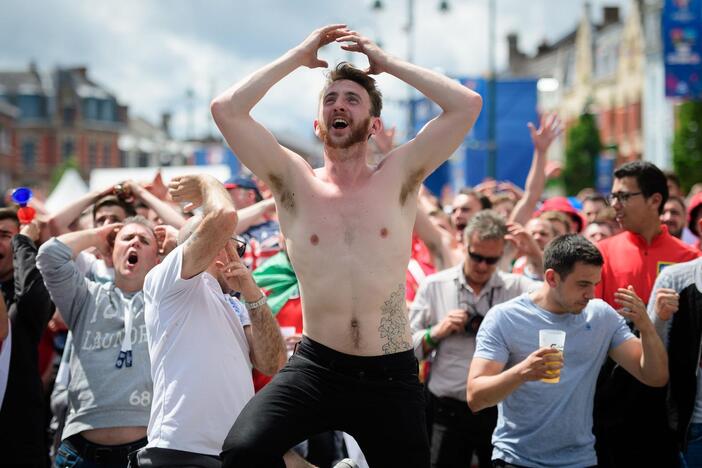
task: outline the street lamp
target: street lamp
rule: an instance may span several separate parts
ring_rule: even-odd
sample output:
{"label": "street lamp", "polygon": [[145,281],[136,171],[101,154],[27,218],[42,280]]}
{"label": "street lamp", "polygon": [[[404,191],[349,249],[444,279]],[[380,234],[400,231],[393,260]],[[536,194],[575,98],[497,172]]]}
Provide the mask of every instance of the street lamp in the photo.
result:
{"label": "street lamp", "polygon": [[[496,178],[497,156],[496,131],[496,53],[496,0],[486,0],[488,4],[488,69],[487,92],[487,131],[488,135],[487,148],[488,152],[487,169],[487,176]],[[407,26],[408,44],[407,57],[408,61],[413,62],[414,50],[413,36],[414,32],[414,0],[407,0],[407,7],[408,15]],[[408,138],[413,135],[416,122],[413,89],[409,88],[408,95]],[[450,11],[450,2],[446,0],[441,0],[438,5],[438,10],[443,13]],[[372,8],[377,11],[382,10],[384,6],[382,0],[374,0]]]}
{"label": "street lamp", "polygon": [[[407,0],[407,22],[405,28],[407,35],[407,61],[414,64],[414,24],[415,0]],[[414,134],[416,123],[416,111],[414,99],[414,91],[412,87],[408,85],[408,93],[407,102],[408,108],[407,137],[408,141]],[[449,2],[445,0],[441,0],[437,9],[443,13],[450,11]],[[374,0],[372,6],[372,10],[379,11],[383,9],[384,5],[382,0]]]}

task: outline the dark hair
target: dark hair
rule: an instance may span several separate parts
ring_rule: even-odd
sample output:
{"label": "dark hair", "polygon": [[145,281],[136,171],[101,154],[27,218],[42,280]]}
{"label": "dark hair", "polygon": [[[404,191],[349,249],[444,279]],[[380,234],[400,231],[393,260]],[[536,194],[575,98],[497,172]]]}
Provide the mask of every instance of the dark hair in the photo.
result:
{"label": "dark hair", "polygon": [[681,187],[680,179],[678,175],[675,172],[671,171],[664,171],[664,174],[666,178],[666,180],[671,182],[676,186],[679,188]]}
{"label": "dark hair", "polygon": [[682,197],[674,195],[670,196],[669,195],[668,201],[674,201],[678,203],[681,207],[684,215],[686,211],[686,205],[685,201]]}
{"label": "dark hair", "polygon": [[376,85],[376,80],[360,69],[347,62],[340,62],[335,68],[328,73],[327,80],[321,94],[323,95],[329,85],[336,81],[343,80],[353,81],[363,87],[369,94],[371,104],[370,109],[371,116],[380,117],[382,109],[382,94]]}
{"label": "dark hair", "polygon": [[92,214],[93,221],[95,221],[97,213],[102,207],[111,206],[116,206],[122,208],[125,212],[126,217],[131,217],[136,215],[136,211],[133,205],[114,195],[108,195],[103,197],[96,202],[93,207]]}
{"label": "dark hair", "polygon": [[19,228],[19,220],[17,215],[17,211],[13,208],[7,207],[2,207],[4,208],[0,208],[0,220],[10,219],[16,223],[18,228]]}
{"label": "dark hair", "polygon": [[491,201],[487,196],[468,187],[463,187],[458,191],[457,195],[462,194],[460,195],[465,195],[470,197],[474,197],[479,202],[481,206],[481,210],[491,209],[493,205]]}
{"label": "dark hair", "polygon": [[669,196],[666,177],[662,171],[652,163],[644,161],[633,161],[625,164],[616,169],[614,173],[615,178],[620,179],[627,177],[634,177],[644,197],[648,198],[656,193],[660,193],[662,198],[658,210],[661,215],[663,211],[663,207]]}
{"label": "dark hair", "polygon": [[572,272],[577,261],[589,265],[602,266],[604,262],[602,255],[595,245],[580,235],[574,234],[567,234],[554,238],[546,247],[544,253],[544,270],[551,269],[555,271],[564,279]]}
{"label": "dark hair", "polygon": [[600,202],[606,205],[608,205],[607,199],[601,194],[599,193],[590,193],[584,198],[583,203],[588,202]]}

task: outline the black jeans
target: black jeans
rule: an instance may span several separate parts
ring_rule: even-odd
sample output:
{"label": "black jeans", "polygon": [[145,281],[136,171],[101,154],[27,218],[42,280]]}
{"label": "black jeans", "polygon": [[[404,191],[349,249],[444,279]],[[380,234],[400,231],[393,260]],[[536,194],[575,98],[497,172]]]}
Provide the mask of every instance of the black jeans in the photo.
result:
{"label": "black jeans", "polygon": [[353,436],[359,444],[371,468],[396,466],[424,468],[429,467],[429,452],[424,409],[425,401],[422,387],[418,379],[417,363],[412,350],[390,355],[367,357],[342,354],[304,336],[295,353],[281,372],[245,406],[225,440],[222,453],[223,467],[245,468],[250,467],[285,467],[281,456],[293,446],[311,435],[330,430],[341,430]]}
{"label": "black jeans", "polygon": [[477,453],[480,468],[492,468],[492,450],[491,437],[497,422],[497,407],[487,408],[477,413],[472,412],[465,401],[461,401],[450,398],[440,398],[432,395],[434,409],[431,445],[431,468],[463,468],[471,465],[473,453]]}

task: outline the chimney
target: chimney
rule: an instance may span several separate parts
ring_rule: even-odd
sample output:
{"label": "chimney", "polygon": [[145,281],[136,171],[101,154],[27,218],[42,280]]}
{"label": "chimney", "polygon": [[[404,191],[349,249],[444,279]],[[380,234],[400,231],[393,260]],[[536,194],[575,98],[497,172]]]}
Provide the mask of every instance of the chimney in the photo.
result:
{"label": "chimney", "polygon": [[87,67],[85,66],[81,66],[72,69],[72,72],[76,73],[81,77],[85,79],[87,79]]}
{"label": "chimney", "polygon": [[603,25],[607,25],[617,23],[620,21],[619,16],[619,7],[615,6],[605,6],[603,9]]}
{"label": "chimney", "polygon": [[161,115],[161,129],[166,135],[166,136],[170,137],[170,125],[172,117],[172,114],[169,112],[163,112]]}
{"label": "chimney", "polygon": [[545,38],[538,46],[537,51],[537,56],[547,52],[551,50],[551,47],[546,40]]}
{"label": "chimney", "polygon": [[524,55],[519,49],[519,37],[517,33],[513,32],[507,35],[508,47],[508,68],[512,70],[518,67],[518,62],[523,59]]}

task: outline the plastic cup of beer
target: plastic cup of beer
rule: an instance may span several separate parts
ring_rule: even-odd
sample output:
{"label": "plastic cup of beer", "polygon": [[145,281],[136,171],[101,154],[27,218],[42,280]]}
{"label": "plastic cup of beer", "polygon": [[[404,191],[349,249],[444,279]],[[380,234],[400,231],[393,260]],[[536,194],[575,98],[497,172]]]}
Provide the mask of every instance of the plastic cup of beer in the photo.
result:
{"label": "plastic cup of beer", "polygon": [[[539,330],[539,347],[541,348],[546,347],[554,349],[554,353],[549,353],[543,356],[546,361],[548,361],[550,356],[558,357],[563,355],[566,333],[561,330],[541,329],[543,330]],[[554,384],[560,382],[560,369],[556,370],[550,370],[546,372],[555,377],[549,378],[542,379],[543,382]]]}

